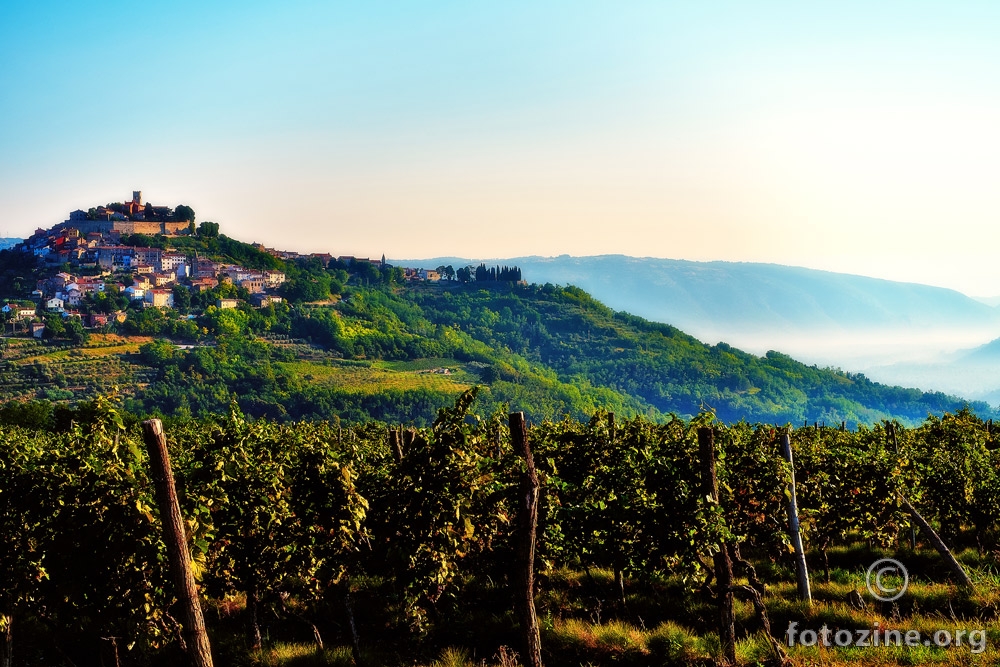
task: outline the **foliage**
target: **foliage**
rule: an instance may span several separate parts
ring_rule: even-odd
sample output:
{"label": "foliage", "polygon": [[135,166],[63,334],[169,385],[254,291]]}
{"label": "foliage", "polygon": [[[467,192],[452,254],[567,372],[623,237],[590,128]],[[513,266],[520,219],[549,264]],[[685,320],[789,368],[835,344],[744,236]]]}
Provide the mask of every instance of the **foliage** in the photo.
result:
{"label": "foliage", "polygon": [[[321,418],[335,409],[353,420],[396,417],[424,425],[433,421],[435,411],[474,381],[486,386],[480,400],[489,408],[505,403],[519,405],[532,419],[587,419],[602,408],[625,418],[643,415],[662,422],[672,413],[687,419],[710,407],[722,422],[757,421],[801,423],[805,421],[874,425],[889,418],[913,426],[927,415],[960,410],[965,402],[942,394],[878,385],[859,375],[807,366],[775,352],[757,358],[722,343],[709,347],[671,327],[612,311],[576,287],[524,286],[496,280],[465,285],[459,281],[401,287],[398,269],[365,261],[323,263],[320,256],[284,261],[256,247],[221,236],[209,238],[176,237],[169,242],[188,253],[285,273],[284,294],[290,302],[255,309],[243,302],[237,309],[217,309],[218,298],[249,298],[244,289],[228,283],[197,293],[175,289],[175,309],[141,308],[113,290],[86,297],[84,312],[127,312],[125,324],[110,323],[110,329],[134,335],[163,337],[188,344],[218,345],[223,350],[214,363],[225,370],[216,376],[175,374],[170,363],[153,363],[136,370],[152,378],[134,391],[129,407],[147,413],[207,415],[225,409],[234,393],[248,414],[276,418]],[[284,362],[292,354],[312,361],[335,360],[377,361],[456,360],[464,377],[462,385],[439,392],[416,386],[376,397],[366,390],[332,389],[282,371],[274,364]],[[262,344],[253,355],[257,368],[227,353],[242,348],[244,339],[278,337],[298,338],[294,345]],[[49,337],[81,344],[87,341],[82,327],[50,316]],[[995,415],[988,405],[970,405],[982,419]]]}
{"label": "foliage", "polygon": [[[519,359],[548,368],[562,381],[583,381],[633,398],[645,409],[691,417],[708,406],[725,422],[756,421],[801,423],[805,420],[872,424],[892,417],[910,424],[919,423],[926,415],[959,410],[966,403],[943,394],[881,385],[860,375],[808,366],[773,351],[761,358],[720,343],[709,347],[669,325],[655,323],[623,313],[615,313],[578,288],[546,286],[498,286],[487,289],[474,288],[452,289],[443,294],[431,289],[411,289],[400,296],[420,306],[423,317],[435,324],[455,327],[486,346],[507,363]],[[993,416],[994,410],[982,402],[972,406],[981,417]]]}
{"label": "foliage", "polygon": [[42,262],[30,252],[25,252],[15,249],[0,250],[0,293],[6,297],[22,298],[29,297],[38,279],[42,277]]}
{"label": "foliage", "polygon": [[194,222],[196,218],[194,210],[189,206],[182,204],[175,207],[173,215],[175,220],[180,221]]}
{"label": "foliage", "polygon": [[[431,630],[445,634],[455,608],[482,594],[469,588],[477,577],[510,586],[522,462],[513,450],[503,411],[481,417],[472,410],[477,391],[471,389],[440,413],[432,426],[397,434],[398,450],[390,446],[385,423],[345,426],[338,420],[287,424],[249,419],[232,403],[223,418],[211,421],[172,420],[166,431],[198,577],[212,599],[247,599],[252,643],[265,627],[293,618],[316,624],[328,613],[327,599],[345,599],[353,579],[379,583],[369,591],[392,631],[414,640]],[[688,588],[723,540],[737,543],[758,562],[784,561],[784,510],[789,469],[776,447],[784,429],[744,423],[726,426],[705,412],[689,422],[675,417],[664,423],[600,412],[586,422],[568,419],[531,426],[528,434],[543,485],[538,544],[542,586],[552,586],[566,567],[622,572],[660,596],[667,576],[686,577]],[[172,588],[164,573],[164,552],[138,427],[114,401],[101,398],[70,409],[42,404],[0,411],[0,617],[74,641],[69,651],[89,652],[111,630],[150,656],[175,641]],[[897,494],[915,500],[927,517],[959,542],[971,531],[986,552],[996,547],[1000,510],[989,498],[996,496],[995,466],[975,465],[993,452],[991,427],[964,411],[929,420],[914,430],[890,422],[852,431],[816,426],[792,431],[807,543],[824,550],[856,540],[897,545],[906,528],[899,516]],[[697,429],[713,429],[721,500],[716,504],[704,496]],[[157,342],[140,351],[175,363],[179,356]],[[6,425],[18,419],[33,429]],[[957,464],[940,472],[949,457]]]}
{"label": "foliage", "polygon": [[0,480],[0,565],[3,584],[0,588],[0,613],[13,623],[40,616],[63,631],[63,641],[84,638],[95,647],[99,637],[112,632],[128,642],[140,641],[153,647],[167,640],[175,627],[167,612],[170,587],[160,566],[165,551],[155,527],[155,506],[141,451],[132,435],[126,434],[119,410],[103,398],[81,407],[72,428],[66,433],[29,432],[17,427],[0,427]]}

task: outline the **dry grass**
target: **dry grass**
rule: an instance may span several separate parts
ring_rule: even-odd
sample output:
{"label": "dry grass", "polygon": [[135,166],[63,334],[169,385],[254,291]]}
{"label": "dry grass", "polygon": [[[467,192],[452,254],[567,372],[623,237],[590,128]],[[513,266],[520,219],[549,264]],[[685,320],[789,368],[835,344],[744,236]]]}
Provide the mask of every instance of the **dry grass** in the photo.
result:
{"label": "dry grass", "polygon": [[551,629],[543,633],[542,642],[546,652],[558,656],[558,664],[571,664],[575,661],[597,664],[685,664],[707,659],[718,652],[718,640],[713,636],[699,638],[690,630],[672,622],[663,623],[650,631],[619,620],[596,624],[577,619],[556,620]]}

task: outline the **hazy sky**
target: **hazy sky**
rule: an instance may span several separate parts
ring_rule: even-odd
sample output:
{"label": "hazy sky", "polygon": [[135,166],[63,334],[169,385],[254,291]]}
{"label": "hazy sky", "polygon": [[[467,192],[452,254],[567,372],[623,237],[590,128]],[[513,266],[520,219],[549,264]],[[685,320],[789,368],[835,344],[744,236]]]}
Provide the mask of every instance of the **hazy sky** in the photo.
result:
{"label": "hazy sky", "polygon": [[63,2],[7,0],[0,5],[0,235],[21,236],[65,219],[70,210],[126,199],[137,188],[154,204],[188,204],[231,236],[289,249],[390,257],[624,254],[675,258],[769,261],[948,286],[979,296],[1000,293],[1000,5],[995,2],[498,2]]}

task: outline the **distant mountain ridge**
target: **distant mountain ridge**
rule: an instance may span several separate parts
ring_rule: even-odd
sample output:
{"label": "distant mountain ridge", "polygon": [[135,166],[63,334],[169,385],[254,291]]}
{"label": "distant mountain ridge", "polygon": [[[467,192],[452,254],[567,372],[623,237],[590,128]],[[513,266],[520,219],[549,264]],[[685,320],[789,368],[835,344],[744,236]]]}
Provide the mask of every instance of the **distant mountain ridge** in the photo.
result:
{"label": "distant mountain ridge", "polygon": [[18,238],[0,238],[0,250],[11,248],[22,242],[22,239]]}
{"label": "distant mountain ridge", "polygon": [[775,264],[713,261],[707,262],[609,255],[577,257],[565,256],[548,258],[535,256],[493,260],[469,260],[453,258],[405,261],[411,263],[466,265],[480,263],[516,264],[524,270],[528,282],[576,285],[617,309],[670,323],[696,335],[700,332],[724,332],[735,322],[745,331],[762,332],[785,326],[806,331],[836,328],[904,326],[940,326],[942,318],[959,325],[997,324],[1000,333],[1000,311],[951,289]]}

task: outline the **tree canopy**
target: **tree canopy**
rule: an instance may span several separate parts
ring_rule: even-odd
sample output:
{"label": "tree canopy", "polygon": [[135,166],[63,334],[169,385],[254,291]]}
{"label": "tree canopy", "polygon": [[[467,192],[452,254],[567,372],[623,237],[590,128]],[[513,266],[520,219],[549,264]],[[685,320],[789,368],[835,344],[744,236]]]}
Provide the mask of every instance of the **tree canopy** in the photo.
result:
{"label": "tree canopy", "polygon": [[174,208],[174,216],[177,221],[185,221],[194,222],[196,218],[194,210],[189,206],[182,204]]}

